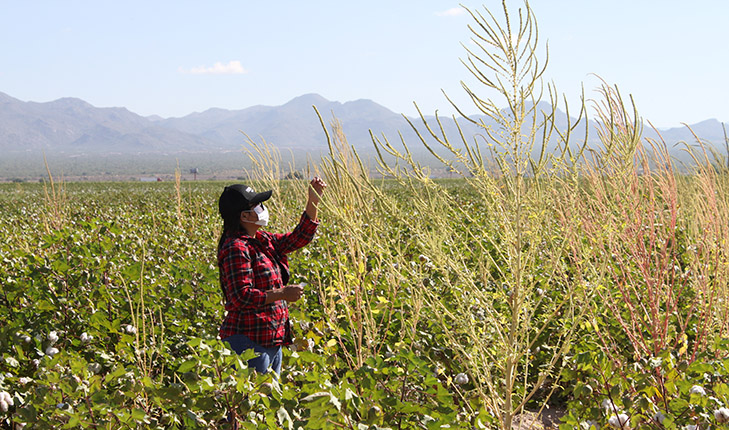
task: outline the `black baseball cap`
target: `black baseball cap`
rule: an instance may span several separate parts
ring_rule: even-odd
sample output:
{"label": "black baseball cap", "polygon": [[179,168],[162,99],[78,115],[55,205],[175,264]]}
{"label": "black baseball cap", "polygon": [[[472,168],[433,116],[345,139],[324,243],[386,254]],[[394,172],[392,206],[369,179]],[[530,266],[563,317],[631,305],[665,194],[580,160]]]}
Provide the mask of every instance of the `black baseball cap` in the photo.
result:
{"label": "black baseball cap", "polygon": [[260,203],[269,199],[272,194],[272,190],[259,193],[255,192],[250,186],[239,184],[233,184],[225,187],[219,199],[219,213],[224,219],[230,216],[237,216],[241,211],[250,209]]}

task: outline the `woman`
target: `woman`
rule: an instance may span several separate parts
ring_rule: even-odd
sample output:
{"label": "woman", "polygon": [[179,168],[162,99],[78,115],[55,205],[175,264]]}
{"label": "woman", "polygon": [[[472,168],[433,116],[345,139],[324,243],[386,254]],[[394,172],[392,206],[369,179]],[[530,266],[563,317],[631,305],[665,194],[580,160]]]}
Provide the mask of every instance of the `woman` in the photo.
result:
{"label": "woman", "polygon": [[312,239],[318,226],[317,209],[320,197],[326,185],[322,179],[315,177],[310,183],[306,208],[293,232],[277,234],[259,230],[268,224],[268,209],[262,204],[271,197],[272,191],[257,193],[250,187],[239,184],[226,186],[219,200],[219,211],[224,222],[223,231],[218,246],[218,263],[221,286],[225,300],[226,315],[220,328],[220,336],[238,354],[252,348],[259,356],[249,361],[249,366],[261,373],[267,372],[269,367],[280,375],[282,353],[281,347],[293,343],[287,303],[299,300],[303,291],[302,285],[287,285],[289,278],[289,267],[286,255],[308,244]]}

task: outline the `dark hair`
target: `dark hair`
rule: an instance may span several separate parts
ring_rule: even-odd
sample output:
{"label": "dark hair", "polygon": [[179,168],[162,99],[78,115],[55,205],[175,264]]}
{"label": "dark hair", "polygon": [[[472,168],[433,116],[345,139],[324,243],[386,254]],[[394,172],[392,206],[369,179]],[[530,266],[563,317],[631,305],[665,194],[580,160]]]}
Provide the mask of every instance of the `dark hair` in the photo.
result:
{"label": "dark hair", "polygon": [[[223,229],[218,244],[217,250],[219,254],[227,235],[236,233],[242,230],[242,227],[240,223],[240,217],[242,210],[237,212],[237,216],[233,213],[227,213],[223,219]],[[219,280],[222,294],[226,302],[229,301],[224,286],[222,269],[219,265]],[[218,264],[220,264],[219,260]]]}
{"label": "dark hair", "polygon": [[227,234],[236,233],[244,230],[240,223],[240,217],[242,210],[227,215],[223,219],[223,227],[217,248],[219,253]]}

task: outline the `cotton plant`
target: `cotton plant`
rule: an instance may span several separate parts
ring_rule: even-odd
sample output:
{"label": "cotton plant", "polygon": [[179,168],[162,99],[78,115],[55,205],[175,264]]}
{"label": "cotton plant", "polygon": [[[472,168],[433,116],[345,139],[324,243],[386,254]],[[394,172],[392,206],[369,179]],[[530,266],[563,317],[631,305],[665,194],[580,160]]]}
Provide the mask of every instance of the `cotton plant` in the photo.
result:
{"label": "cotton plant", "polygon": [[596,422],[591,420],[588,420],[580,422],[580,429],[585,430],[598,430],[600,429],[600,425]]}
{"label": "cotton plant", "polygon": [[729,423],[729,408],[723,407],[719,407],[721,408],[716,409],[713,414],[714,414],[715,420],[720,424]]}
{"label": "cotton plant", "polygon": [[12,397],[9,392],[4,391],[0,391],[0,409],[4,414],[8,411],[10,407],[14,406],[14,402]]}
{"label": "cotton plant", "polygon": [[629,426],[629,418],[627,414],[623,413],[618,413],[620,414],[615,414],[611,416],[608,420],[608,425],[613,428],[618,429],[627,429]]}
{"label": "cotton plant", "polygon": [[705,396],[706,395],[706,391],[705,390],[702,386],[698,385],[693,385],[690,389],[690,394],[695,395],[701,396]]}
{"label": "cotton plant", "polygon": [[47,339],[50,343],[50,345],[54,345],[58,342],[59,338],[59,337],[56,331],[52,331],[47,335]]}
{"label": "cotton plant", "polygon": [[[591,375],[598,374],[604,383],[600,384],[574,372],[571,377],[582,378],[581,384],[592,384],[596,387],[594,391],[585,390],[580,385],[572,392],[574,399],[568,405],[569,412],[563,419],[566,428],[573,428],[589,419],[617,429],[624,421],[620,414],[626,415],[628,424],[631,428],[685,428],[690,425],[696,425],[703,429],[712,424],[729,424],[729,411],[726,407],[729,391],[725,381],[729,372],[722,359],[702,357],[691,365],[670,359],[671,351],[666,351],[659,359],[647,360],[627,366],[620,362],[605,361],[603,355],[580,354],[576,362],[581,367],[589,366]],[[668,375],[665,391],[660,392],[660,396],[651,395],[657,392],[654,383],[653,375],[645,376],[641,364],[650,367],[656,374]]]}
{"label": "cotton plant", "polygon": [[613,410],[615,406],[611,399],[605,398],[607,399],[603,399],[601,403],[601,408],[606,410],[607,411]]}
{"label": "cotton plant", "polygon": [[460,385],[464,385],[468,383],[469,381],[468,375],[464,373],[460,373],[455,376],[454,381],[456,384]]}

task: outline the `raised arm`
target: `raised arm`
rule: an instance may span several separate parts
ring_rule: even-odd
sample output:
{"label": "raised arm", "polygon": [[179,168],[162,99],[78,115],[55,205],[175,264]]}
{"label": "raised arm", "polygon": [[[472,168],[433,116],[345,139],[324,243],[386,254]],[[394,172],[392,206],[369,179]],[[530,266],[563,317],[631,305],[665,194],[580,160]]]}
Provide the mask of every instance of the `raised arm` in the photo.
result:
{"label": "raised arm", "polygon": [[305,210],[300,219],[299,223],[292,232],[272,235],[272,240],[274,244],[274,248],[281,254],[287,254],[301,248],[309,243],[313,238],[319,223],[317,217],[317,208],[321,194],[326,185],[320,178],[316,177],[311,181],[308,190],[308,198]]}
{"label": "raised arm", "polygon": [[308,198],[306,206],[305,211],[309,218],[314,221],[318,221],[317,217],[318,207],[319,201],[322,194],[327,185],[322,179],[318,177],[314,177],[310,183],[308,189]]}

